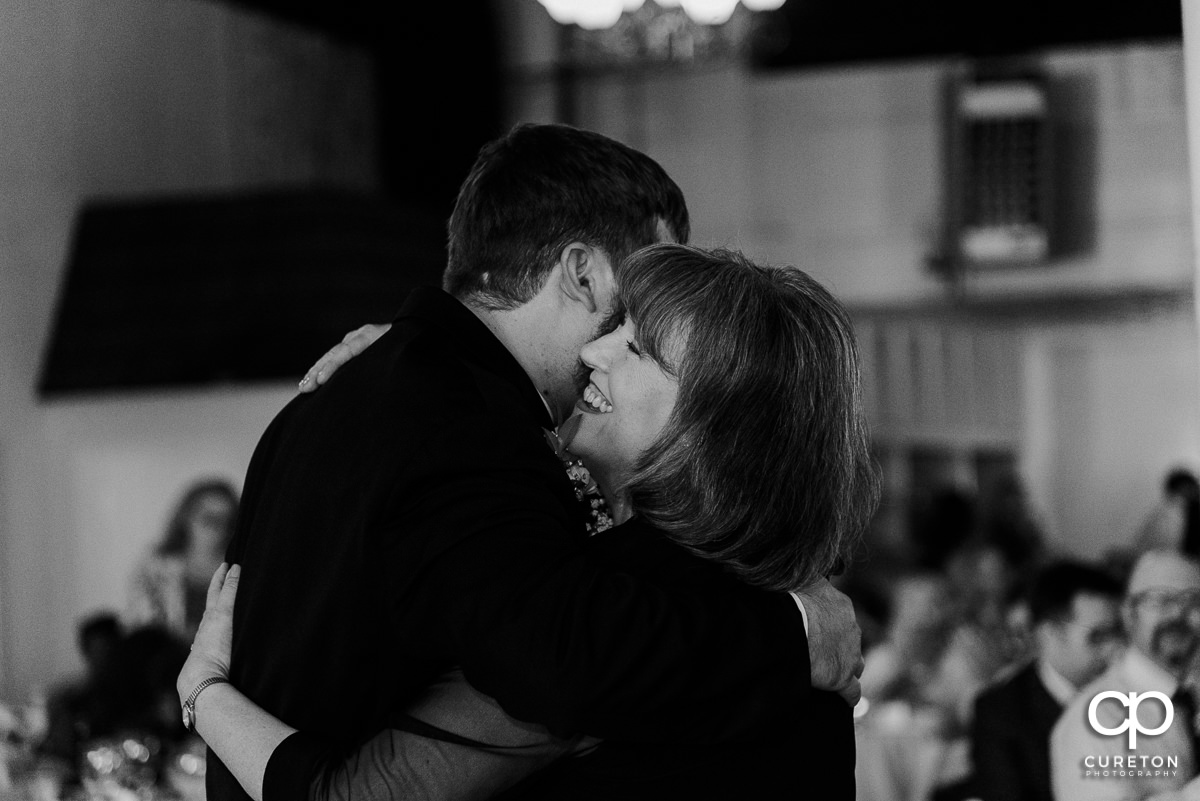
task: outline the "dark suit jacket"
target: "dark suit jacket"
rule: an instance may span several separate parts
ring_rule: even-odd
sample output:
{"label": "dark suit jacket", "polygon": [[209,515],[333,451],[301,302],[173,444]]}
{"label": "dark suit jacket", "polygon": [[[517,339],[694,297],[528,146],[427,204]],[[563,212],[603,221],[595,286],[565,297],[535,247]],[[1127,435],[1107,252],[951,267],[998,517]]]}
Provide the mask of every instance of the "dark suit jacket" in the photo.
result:
{"label": "dark suit jacket", "polygon": [[[640,741],[709,742],[743,734],[777,718],[808,696],[809,663],[801,619],[790,597],[747,590],[719,599],[645,583],[588,556],[581,514],[563,469],[543,437],[551,421],[535,388],[513,357],[474,315],[438,289],[413,291],[390,331],[317,392],[291,400],[265,431],[250,464],[229,560],[244,565],[235,614],[231,680],[250,698],[288,724],[336,742],[354,743],[363,733],[385,728],[388,716],[449,665],[462,665],[467,679],[517,718],[545,724],[553,730]],[[212,756],[206,784],[211,801],[246,797],[227,770]],[[310,775],[295,775],[295,792],[307,794]]]}
{"label": "dark suit jacket", "polygon": [[1036,662],[1032,662],[1003,683],[984,691],[976,701],[972,732],[972,751],[975,790],[983,801],[1052,801],[1049,744],[1052,730],[1063,708],[1050,694],[1037,674]]}

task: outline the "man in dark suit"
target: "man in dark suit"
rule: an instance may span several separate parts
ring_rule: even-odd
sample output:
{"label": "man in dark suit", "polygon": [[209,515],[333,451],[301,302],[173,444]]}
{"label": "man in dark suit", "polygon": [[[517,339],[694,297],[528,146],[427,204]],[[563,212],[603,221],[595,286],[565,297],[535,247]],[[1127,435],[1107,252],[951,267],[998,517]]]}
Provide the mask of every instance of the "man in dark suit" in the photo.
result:
{"label": "man in dark suit", "polygon": [[[781,724],[780,715],[803,708],[810,686],[836,690],[854,700],[861,658],[851,604],[827,586],[800,599],[751,589],[716,597],[649,583],[590,559],[579,544],[587,522],[547,435],[568,414],[577,397],[578,352],[611,314],[614,264],[634,249],[654,241],[687,239],[688,213],[678,188],[652,159],[602,136],[561,126],[522,126],[483,149],[451,216],[445,290],[414,290],[388,332],[319,392],[289,402],[264,433],[248,470],[238,528],[227,558],[243,567],[235,614],[230,678],[251,700],[298,729],[348,744],[387,725],[391,716],[449,665],[461,665],[468,680],[515,716],[563,733],[581,732],[633,742],[712,743]],[[311,774],[267,767],[265,795],[306,797]],[[206,784],[212,801],[247,797],[223,765],[213,757]],[[270,764],[303,763],[303,737],[281,744]],[[203,716],[202,694],[193,713]]]}
{"label": "man in dark suit", "polygon": [[1050,734],[1061,712],[1079,689],[1098,676],[1107,666],[1121,640],[1120,605],[1122,590],[1120,581],[1101,569],[1072,561],[1059,561],[1046,566],[1034,577],[1028,600],[1038,657],[1011,677],[981,694],[976,703],[972,727],[973,793],[985,801],[1051,801]]}

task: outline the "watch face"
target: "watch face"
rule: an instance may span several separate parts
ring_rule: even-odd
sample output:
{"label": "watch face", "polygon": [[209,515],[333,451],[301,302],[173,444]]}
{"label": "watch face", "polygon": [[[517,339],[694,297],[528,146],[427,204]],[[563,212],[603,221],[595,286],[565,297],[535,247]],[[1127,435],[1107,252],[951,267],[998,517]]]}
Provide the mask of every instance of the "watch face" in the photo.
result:
{"label": "watch face", "polygon": [[185,705],[182,710],[182,722],[186,730],[190,731],[193,726],[193,708],[189,705]]}

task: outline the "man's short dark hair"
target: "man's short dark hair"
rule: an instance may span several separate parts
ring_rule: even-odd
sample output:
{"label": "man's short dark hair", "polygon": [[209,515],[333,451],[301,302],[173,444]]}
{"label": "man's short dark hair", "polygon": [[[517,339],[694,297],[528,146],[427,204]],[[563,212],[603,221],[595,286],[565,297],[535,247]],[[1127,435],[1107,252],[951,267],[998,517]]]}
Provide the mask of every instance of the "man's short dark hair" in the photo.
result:
{"label": "man's short dark hair", "polygon": [[1119,601],[1123,594],[1123,583],[1111,573],[1099,567],[1074,560],[1059,560],[1045,566],[1035,575],[1029,590],[1029,601],[1030,619],[1033,624],[1049,621],[1063,621],[1070,618],[1075,597],[1084,594],[1111,598]]}
{"label": "man's short dark hair", "polygon": [[1184,494],[1195,495],[1200,493],[1200,482],[1192,471],[1185,468],[1175,468],[1168,472],[1164,480],[1163,490],[1169,494]]}
{"label": "man's short dark hair", "polygon": [[858,353],[850,321],[842,305],[822,286],[797,268],[757,266],[735,252],[669,244],[650,246],[631,255],[618,270],[619,305],[636,325],[640,348],[679,380],[678,400],[662,434],[640,457],[627,484],[634,510],[691,552],[723,563],[747,583],[770,589],[800,589],[844,563],[872,516],[878,497],[878,474],[871,456],[860,388]]}
{"label": "man's short dark hair", "polygon": [[453,296],[492,309],[512,309],[529,301],[541,288],[564,247],[574,240],[604,249],[614,266],[637,248],[658,241],[660,220],[676,240],[685,242],[689,234],[688,212],[681,190],[652,158],[604,135],[559,124],[520,124],[503,137],[484,146],[460,191],[449,224],[448,262],[442,287]]}
{"label": "man's short dark hair", "polygon": [[103,611],[92,614],[80,621],[77,628],[77,643],[81,651],[86,652],[93,641],[102,640],[114,643],[122,639],[124,632],[118,617],[115,613]]}

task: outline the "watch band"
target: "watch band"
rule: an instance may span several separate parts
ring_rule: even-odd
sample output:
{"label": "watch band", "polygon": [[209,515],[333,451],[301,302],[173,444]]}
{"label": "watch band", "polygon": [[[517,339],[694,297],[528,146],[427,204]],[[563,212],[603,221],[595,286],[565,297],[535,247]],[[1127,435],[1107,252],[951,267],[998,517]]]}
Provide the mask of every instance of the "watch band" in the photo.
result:
{"label": "watch band", "polygon": [[193,731],[195,724],[195,702],[201,692],[208,687],[220,683],[229,683],[227,678],[219,676],[213,676],[203,680],[197,684],[187,699],[183,704],[182,711],[182,721],[186,730]]}

